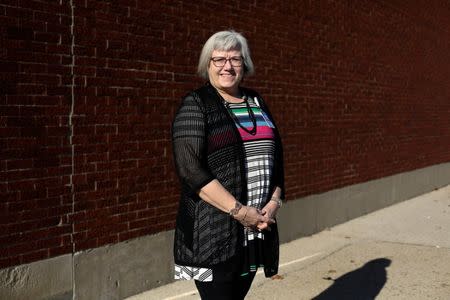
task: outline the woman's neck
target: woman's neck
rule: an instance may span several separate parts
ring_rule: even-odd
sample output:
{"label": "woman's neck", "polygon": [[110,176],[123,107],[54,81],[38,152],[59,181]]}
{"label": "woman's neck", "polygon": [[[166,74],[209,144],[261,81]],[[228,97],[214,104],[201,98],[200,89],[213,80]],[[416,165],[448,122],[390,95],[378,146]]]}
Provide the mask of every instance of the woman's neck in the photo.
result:
{"label": "woman's neck", "polygon": [[242,96],[239,89],[235,90],[237,91],[230,92],[222,90],[218,90],[219,93],[225,101],[232,103],[239,103],[243,101],[242,98]]}

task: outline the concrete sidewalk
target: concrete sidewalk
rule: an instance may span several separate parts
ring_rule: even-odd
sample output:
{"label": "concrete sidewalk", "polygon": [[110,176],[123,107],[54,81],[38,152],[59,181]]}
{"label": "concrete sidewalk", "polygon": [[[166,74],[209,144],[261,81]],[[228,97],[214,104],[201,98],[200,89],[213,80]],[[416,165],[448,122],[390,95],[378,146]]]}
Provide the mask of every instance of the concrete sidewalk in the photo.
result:
{"label": "concrete sidewalk", "polygon": [[[259,272],[246,299],[409,299],[450,299],[450,184],[449,186],[358,218],[309,237],[301,238],[281,246],[280,279],[267,279]],[[178,281],[129,298],[129,300],[167,299],[200,299],[192,281]]]}

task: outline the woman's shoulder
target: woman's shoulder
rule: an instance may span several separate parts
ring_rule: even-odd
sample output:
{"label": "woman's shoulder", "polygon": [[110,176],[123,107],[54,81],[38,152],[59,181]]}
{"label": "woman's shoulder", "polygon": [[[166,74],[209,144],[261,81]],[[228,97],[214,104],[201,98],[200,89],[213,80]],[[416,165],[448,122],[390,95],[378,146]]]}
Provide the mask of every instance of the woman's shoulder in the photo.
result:
{"label": "woman's shoulder", "polygon": [[205,85],[202,86],[192,90],[186,93],[182,98],[184,99],[188,99],[192,100],[201,101],[205,99],[205,98],[209,98],[211,96],[212,92],[209,86],[205,84]]}
{"label": "woman's shoulder", "polygon": [[197,102],[195,103],[200,104],[203,102],[202,99],[204,94],[207,93],[207,88],[206,86],[202,86],[195,89],[189,91],[183,96],[182,97],[182,101],[185,102]]}
{"label": "woman's shoulder", "polygon": [[195,106],[199,106],[201,105],[199,97],[197,93],[194,92],[196,91],[190,91],[185,94],[185,95],[181,97],[181,106],[190,106],[194,105]]}
{"label": "woman's shoulder", "polygon": [[221,103],[217,93],[208,85],[203,86],[198,88],[194,90],[189,91],[182,99],[182,106],[195,106],[199,109],[205,113],[218,110],[219,103]]}

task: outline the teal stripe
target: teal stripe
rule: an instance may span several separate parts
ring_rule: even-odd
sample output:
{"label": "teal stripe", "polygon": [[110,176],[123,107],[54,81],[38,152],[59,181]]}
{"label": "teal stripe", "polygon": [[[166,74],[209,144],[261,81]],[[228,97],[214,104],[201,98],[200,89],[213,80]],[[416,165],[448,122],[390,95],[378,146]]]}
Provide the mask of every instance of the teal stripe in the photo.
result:
{"label": "teal stripe", "polygon": [[[265,121],[257,121],[257,127],[269,127]],[[251,122],[244,122],[240,124],[243,126],[248,127],[253,127],[253,123]]]}
{"label": "teal stripe", "polygon": [[[238,114],[248,114],[247,108],[232,108],[233,113]],[[253,112],[257,114],[261,114],[261,109],[259,108],[251,108]]]}

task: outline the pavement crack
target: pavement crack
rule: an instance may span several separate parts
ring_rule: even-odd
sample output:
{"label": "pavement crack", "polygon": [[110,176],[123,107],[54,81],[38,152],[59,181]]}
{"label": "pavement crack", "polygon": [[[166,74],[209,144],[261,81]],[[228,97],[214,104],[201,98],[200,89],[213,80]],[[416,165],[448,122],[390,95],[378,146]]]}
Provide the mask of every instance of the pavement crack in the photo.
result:
{"label": "pavement crack", "polygon": [[437,245],[424,244],[414,243],[401,242],[389,241],[379,240],[375,242],[377,242],[381,243],[394,244],[408,246],[413,246],[430,248],[439,249],[446,249],[450,250],[450,247]]}

